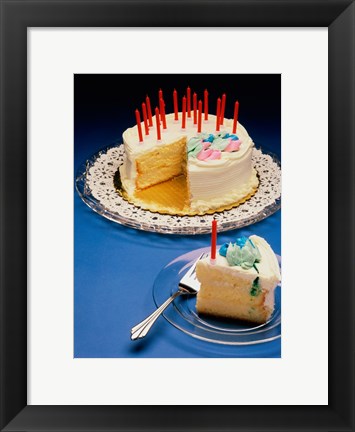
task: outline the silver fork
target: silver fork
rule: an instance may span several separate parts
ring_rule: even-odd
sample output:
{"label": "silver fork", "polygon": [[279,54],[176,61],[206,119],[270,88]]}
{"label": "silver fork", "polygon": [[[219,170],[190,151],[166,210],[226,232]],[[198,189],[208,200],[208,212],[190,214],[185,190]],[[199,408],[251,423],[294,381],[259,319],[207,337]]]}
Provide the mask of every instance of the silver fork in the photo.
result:
{"label": "silver fork", "polygon": [[131,329],[131,340],[136,340],[145,337],[157,319],[164,311],[178,296],[190,294],[191,295],[196,295],[200,288],[200,284],[196,277],[195,269],[198,261],[208,255],[207,253],[202,253],[188,271],[183,277],[180,281],[178,285],[178,290],[173,294],[155,311],[145,319]]}

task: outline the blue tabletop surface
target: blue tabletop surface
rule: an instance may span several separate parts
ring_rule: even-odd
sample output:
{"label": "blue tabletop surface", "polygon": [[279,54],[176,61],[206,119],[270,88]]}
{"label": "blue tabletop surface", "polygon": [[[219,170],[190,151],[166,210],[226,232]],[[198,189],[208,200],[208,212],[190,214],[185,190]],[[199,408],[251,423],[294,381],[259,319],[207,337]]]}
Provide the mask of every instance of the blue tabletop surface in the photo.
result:
{"label": "blue tabletop surface", "polygon": [[[97,214],[84,204],[74,187],[74,358],[190,358],[213,357],[281,357],[281,339],[267,343],[245,346],[225,346],[195,339],[178,330],[161,316],[146,338],[135,342],[130,341],[130,329],[156,308],[152,293],[153,283],[161,269],[175,258],[192,250],[208,246],[210,242],[210,235],[167,235],[137,230],[120,225]],[[100,149],[115,142],[119,142],[123,131],[134,124],[133,111],[130,117],[121,107],[129,104],[127,100],[118,102],[114,91],[104,93],[103,89],[114,88],[106,76],[87,76],[75,75],[75,118],[74,175],[81,164]],[[246,107],[245,119],[240,113],[240,119],[257,145],[280,156],[280,80],[278,74],[274,83],[273,102],[269,104],[269,113],[257,122],[257,116],[252,116],[252,107]],[[220,233],[217,240],[220,244],[242,235],[256,234],[265,238],[277,254],[281,255],[281,210],[260,222],[241,229]],[[254,95],[253,103],[265,107],[264,103],[271,94],[270,83],[264,83],[266,94]],[[240,97],[240,107],[243,101]]]}

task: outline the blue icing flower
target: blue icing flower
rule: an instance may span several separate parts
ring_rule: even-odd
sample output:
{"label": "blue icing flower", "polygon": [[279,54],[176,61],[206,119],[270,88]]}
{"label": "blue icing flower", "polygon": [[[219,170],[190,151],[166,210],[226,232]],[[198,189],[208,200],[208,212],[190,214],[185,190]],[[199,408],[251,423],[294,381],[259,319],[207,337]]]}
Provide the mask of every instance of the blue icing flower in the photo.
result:
{"label": "blue icing flower", "polygon": [[214,136],[213,134],[209,134],[208,137],[203,140],[204,142],[208,142],[212,143],[214,140]]}
{"label": "blue icing flower", "polygon": [[222,256],[226,257],[226,253],[229,245],[229,243],[224,243],[219,250],[219,254]]}
{"label": "blue icing flower", "polygon": [[248,240],[248,238],[244,236],[237,238],[235,242],[239,247],[244,247],[246,243]]}
{"label": "blue icing flower", "polygon": [[[237,238],[235,242],[239,247],[243,248],[248,240],[248,238],[244,236]],[[219,253],[220,255],[225,257],[227,252],[228,247],[230,243],[224,243],[219,250]],[[249,240],[250,242],[252,241],[250,240]]]}
{"label": "blue icing flower", "polygon": [[232,140],[239,140],[238,136],[234,134],[225,133],[227,134],[224,136],[225,139],[230,138],[232,138]]}

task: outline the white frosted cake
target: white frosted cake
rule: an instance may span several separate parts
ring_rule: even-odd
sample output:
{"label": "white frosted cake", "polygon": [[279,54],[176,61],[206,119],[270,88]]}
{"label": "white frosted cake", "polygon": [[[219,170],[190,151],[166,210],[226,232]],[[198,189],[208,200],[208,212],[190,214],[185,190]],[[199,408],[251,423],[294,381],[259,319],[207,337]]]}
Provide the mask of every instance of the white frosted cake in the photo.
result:
{"label": "white frosted cake", "polygon": [[[186,118],[186,127],[182,128],[181,120],[174,120],[174,114],[167,114],[165,118],[166,122],[166,129],[161,123],[161,137],[159,141],[152,125],[149,134],[145,135],[143,141],[139,141],[138,125],[126,130],[123,134],[123,140],[125,160],[120,169],[122,185],[128,196],[134,196],[135,192],[143,190],[181,175],[186,176],[188,195],[188,204],[191,210],[201,214],[211,209],[217,209],[229,204],[235,203],[252,194],[257,190],[258,184],[257,174],[252,163],[252,151],[254,144],[244,127],[238,122],[236,133],[232,133],[233,120],[224,119],[223,125],[216,132],[216,116],[209,114],[208,119],[202,121],[201,133],[198,133],[192,117]],[[155,115],[151,124],[156,125]],[[177,115],[181,119],[182,113]],[[141,129],[145,124],[141,122]]]}
{"label": "white frosted cake", "polygon": [[275,254],[268,243],[261,237],[253,235],[248,238],[244,237],[238,238],[235,243],[227,243],[222,246],[216,255],[216,261],[212,263],[209,257],[198,262],[196,268],[196,274],[201,286],[197,296],[196,308],[198,313],[222,317],[238,319],[259,323],[264,323],[268,321],[273,313],[275,300],[274,291],[281,279],[280,268]]}

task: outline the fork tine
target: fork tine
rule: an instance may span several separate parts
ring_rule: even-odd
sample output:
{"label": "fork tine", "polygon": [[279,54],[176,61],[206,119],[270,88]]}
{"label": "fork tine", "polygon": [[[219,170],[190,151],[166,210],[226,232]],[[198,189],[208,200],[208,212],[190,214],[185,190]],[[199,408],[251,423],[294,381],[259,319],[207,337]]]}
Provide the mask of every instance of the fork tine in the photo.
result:
{"label": "fork tine", "polygon": [[203,252],[196,260],[185,275],[184,277],[186,278],[190,277],[195,270],[197,263],[205,254]]}
{"label": "fork tine", "polygon": [[192,277],[191,276],[195,271],[196,266],[198,261],[207,256],[209,254],[203,253],[196,259],[196,260],[193,265],[192,265],[188,271],[184,276],[184,280],[186,278]]}

